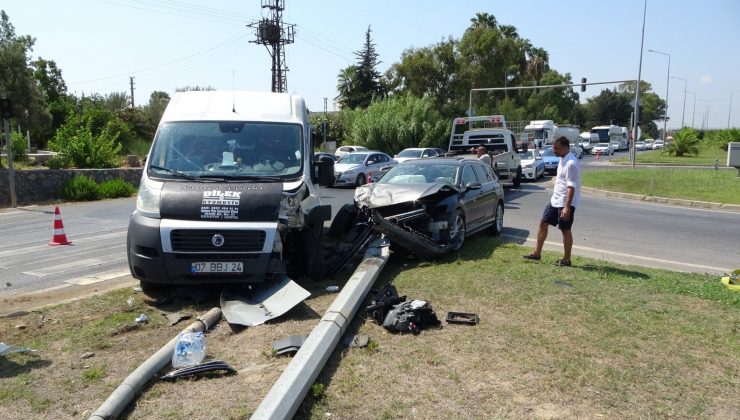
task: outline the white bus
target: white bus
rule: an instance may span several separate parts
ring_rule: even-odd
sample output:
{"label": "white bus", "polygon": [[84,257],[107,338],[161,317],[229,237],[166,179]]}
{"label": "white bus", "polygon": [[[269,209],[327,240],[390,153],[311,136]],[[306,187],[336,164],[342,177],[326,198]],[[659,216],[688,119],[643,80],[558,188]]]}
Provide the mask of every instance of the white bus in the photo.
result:
{"label": "white bus", "polygon": [[611,144],[614,150],[626,150],[628,147],[628,143],[622,128],[615,125],[607,125],[603,126],[592,127],[591,133],[596,134],[599,136],[598,143],[607,143]]}

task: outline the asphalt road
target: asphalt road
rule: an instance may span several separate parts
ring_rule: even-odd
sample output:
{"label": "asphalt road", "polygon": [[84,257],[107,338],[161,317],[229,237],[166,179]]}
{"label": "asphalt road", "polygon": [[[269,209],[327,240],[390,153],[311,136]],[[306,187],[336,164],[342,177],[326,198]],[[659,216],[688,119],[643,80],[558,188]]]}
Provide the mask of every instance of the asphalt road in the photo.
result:
{"label": "asphalt road", "polygon": [[[135,198],[82,203],[69,203],[59,206],[66,235],[73,243],[67,246],[48,246],[53,233],[54,205],[31,206],[14,209],[0,209],[0,223],[3,239],[0,244],[0,298],[42,290],[98,285],[125,277],[131,281],[126,262],[125,242],[128,219],[135,206]],[[681,271],[721,273],[740,266],[740,213],[679,207],[584,195],[577,211],[574,228],[574,254],[629,264],[666,268]],[[519,190],[506,190],[506,208],[503,238],[525,245],[532,245],[541,212],[551,193],[549,179],[523,184]],[[322,195],[335,213],[343,203],[351,202],[354,189],[322,189]],[[558,230],[552,229],[545,248],[555,250],[561,249],[561,238]]]}

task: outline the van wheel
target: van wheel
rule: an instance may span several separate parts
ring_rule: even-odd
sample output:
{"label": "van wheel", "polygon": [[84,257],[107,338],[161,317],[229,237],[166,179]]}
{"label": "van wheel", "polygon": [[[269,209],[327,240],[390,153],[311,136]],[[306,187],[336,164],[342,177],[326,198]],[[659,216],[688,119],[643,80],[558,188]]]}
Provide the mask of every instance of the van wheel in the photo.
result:
{"label": "van wheel", "polygon": [[327,233],[327,236],[336,239],[343,239],[351,230],[357,216],[357,207],[353,204],[346,204],[342,206],[334,217]]}
{"label": "van wheel", "polygon": [[304,253],[306,260],[306,270],[305,274],[313,281],[318,282],[323,280],[324,276],[324,268],[321,241],[321,235],[322,225],[319,224],[303,230]]}
{"label": "van wheel", "polygon": [[358,187],[366,184],[366,178],[365,174],[359,174],[356,180],[356,187]]}
{"label": "van wheel", "polygon": [[140,287],[143,294],[150,298],[155,299],[159,298],[162,294],[164,288],[156,283],[148,282],[140,280]]}

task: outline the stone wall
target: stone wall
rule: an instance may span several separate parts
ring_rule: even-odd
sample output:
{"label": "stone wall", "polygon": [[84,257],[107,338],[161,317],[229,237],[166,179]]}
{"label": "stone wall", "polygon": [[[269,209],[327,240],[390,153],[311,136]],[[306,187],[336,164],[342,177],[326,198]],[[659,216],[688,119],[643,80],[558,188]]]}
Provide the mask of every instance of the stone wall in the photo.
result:
{"label": "stone wall", "polygon": [[[58,170],[50,169],[14,171],[14,180],[17,204],[21,205],[60,199],[62,184],[78,175],[84,175],[94,180],[98,183],[108,180],[119,178],[138,187],[142,174],[142,168],[118,168],[114,169],[62,169]],[[0,169],[0,207],[10,207],[11,203],[8,169]]]}

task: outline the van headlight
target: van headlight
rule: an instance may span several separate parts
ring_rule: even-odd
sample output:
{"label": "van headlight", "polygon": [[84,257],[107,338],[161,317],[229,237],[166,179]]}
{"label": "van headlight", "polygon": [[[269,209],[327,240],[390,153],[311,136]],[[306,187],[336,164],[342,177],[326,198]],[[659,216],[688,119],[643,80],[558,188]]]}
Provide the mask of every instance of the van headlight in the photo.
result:
{"label": "van headlight", "polygon": [[137,197],[137,203],[136,205],[137,211],[146,217],[155,218],[160,218],[160,195],[164,183],[151,180],[148,177],[144,176],[140,185]]}
{"label": "van headlight", "polygon": [[278,216],[279,220],[286,222],[289,227],[300,227],[303,223],[303,215],[300,209],[300,203],[305,198],[307,189],[304,183],[296,192],[283,192],[281,198],[279,215]]}

